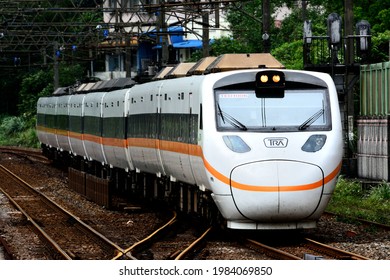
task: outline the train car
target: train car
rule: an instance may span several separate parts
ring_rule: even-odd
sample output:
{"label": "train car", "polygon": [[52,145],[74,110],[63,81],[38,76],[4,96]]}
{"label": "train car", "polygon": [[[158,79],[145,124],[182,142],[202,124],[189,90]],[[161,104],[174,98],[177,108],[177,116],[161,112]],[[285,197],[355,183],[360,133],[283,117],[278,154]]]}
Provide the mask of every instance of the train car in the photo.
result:
{"label": "train car", "polygon": [[[125,170],[125,174],[152,174],[169,182],[179,182],[193,187],[196,191],[195,195],[182,194],[180,188],[167,191],[169,183],[160,187],[168,201],[173,195],[180,196],[180,203],[192,196],[192,203],[197,203],[198,193],[209,193],[228,227],[234,229],[303,229],[315,227],[332,194],[341,168],[342,154],[342,131],[337,94],[333,81],[329,75],[322,73],[289,70],[251,69],[224,72],[155,81],[105,93],[87,93],[81,105],[84,111],[82,135],[86,151],[76,153],[88,161],[95,161],[102,165]],[[37,127],[39,137],[44,149],[54,149],[46,137],[57,132],[41,122]],[[55,112],[40,110],[51,98],[43,98],[38,101],[38,120],[50,117]],[[55,147],[59,152],[66,147]]]}
{"label": "train car", "polygon": [[205,142],[202,148],[209,177],[213,179],[212,196],[231,228],[250,229],[268,229],[309,228],[313,227],[328,203],[336,183],[336,179],[341,167],[342,153],[342,131],[336,92],[331,78],[327,74],[293,71],[265,71],[226,73],[213,83],[212,89],[208,96],[214,98],[204,104],[212,104],[211,108],[204,106],[204,112],[214,115],[214,121],[204,125],[204,134],[214,140]]}

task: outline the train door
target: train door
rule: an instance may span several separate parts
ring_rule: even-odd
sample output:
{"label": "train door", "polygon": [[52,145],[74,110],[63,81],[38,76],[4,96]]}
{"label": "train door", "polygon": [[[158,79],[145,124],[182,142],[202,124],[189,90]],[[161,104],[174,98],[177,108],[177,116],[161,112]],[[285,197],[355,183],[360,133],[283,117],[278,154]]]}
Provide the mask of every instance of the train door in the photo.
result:
{"label": "train door", "polygon": [[162,120],[162,104],[163,95],[162,88],[163,90],[164,81],[160,83],[159,83],[157,88],[156,86],[157,93],[155,94],[154,105],[156,109],[156,142],[155,140],[156,148],[156,156],[158,160],[159,166],[161,167],[161,171],[159,175],[164,174],[162,175],[166,175],[166,171],[165,171],[161,153],[161,144],[162,126],[161,128]]}

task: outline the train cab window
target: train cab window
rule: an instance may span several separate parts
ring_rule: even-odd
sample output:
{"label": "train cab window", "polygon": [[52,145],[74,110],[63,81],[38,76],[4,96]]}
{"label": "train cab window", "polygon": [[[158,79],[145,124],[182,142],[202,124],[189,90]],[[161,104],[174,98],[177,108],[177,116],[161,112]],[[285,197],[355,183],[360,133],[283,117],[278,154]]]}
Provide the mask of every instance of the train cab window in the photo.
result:
{"label": "train cab window", "polygon": [[283,98],[257,98],[255,92],[250,90],[216,90],[216,118],[218,130],[223,131],[239,130],[244,131],[289,131],[320,130],[322,131],[331,129],[331,121],[327,89],[295,89],[285,90],[285,94]]}

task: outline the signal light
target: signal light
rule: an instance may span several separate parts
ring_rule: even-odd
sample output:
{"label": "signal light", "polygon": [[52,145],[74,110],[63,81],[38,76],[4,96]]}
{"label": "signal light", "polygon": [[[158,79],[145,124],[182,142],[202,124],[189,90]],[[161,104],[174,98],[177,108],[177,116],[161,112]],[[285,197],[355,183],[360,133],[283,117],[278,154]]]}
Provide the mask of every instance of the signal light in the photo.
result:
{"label": "signal light", "polygon": [[261,98],[283,98],[284,96],[285,81],[285,77],[284,72],[272,70],[259,72],[256,75],[255,87],[256,97]]}

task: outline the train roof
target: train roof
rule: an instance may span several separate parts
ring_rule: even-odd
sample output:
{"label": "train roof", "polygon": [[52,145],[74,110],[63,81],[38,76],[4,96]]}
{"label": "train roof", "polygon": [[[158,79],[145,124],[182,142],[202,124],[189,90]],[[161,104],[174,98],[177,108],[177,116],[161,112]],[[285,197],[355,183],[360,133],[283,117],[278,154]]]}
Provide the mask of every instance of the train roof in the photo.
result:
{"label": "train roof", "polygon": [[217,59],[217,57],[211,56],[210,57],[206,57],[201,59],[193,66],[191,68],[187,73],[187,76],[194,75],[199,75],[203,74],[209,65]]}
{"label": "train roof", "polygon": [[188,72],[195,64],[195,63],[188,62],[186,63],[180,63],[178,64],[169,71],[164,78],[175,78],[182,77],[186,76]]}
{"label": "train roof", "polygon": [[82,94],[92,92],[101,92],[105,91],[107,92],[115,90],[127,88],[132,87],[136,83],[133,79],[129,78],[120,78],[116,79],[113,79],[94,82],[84,83],[81,84],[76,87],[61,87],[55,90],[53,93],[55,96],[71,94]]}
{"label": "train roof", "polygon": [[56,89],[53,93],[53,95],[59,96],[57,95],[63,95],[68,94],[68,88],[64,87],[60,87]]}
{"label": "train roof", "polygon": [[246,69],[268,68],[277,69],[283,69],[286,67],[277,60],[269,53],[255,53],[251,54],[250,53],[246,54],[225,54],[218,57],[205,69],[205,74],[212,73],[235,70]]}
{"label": "train roof", "polygon": [[[283,69],[286,67],[268,53],[249,53],[247,54],[224,54],[217,57],[212,56],[203,58],[197,62],[186,62],[180,63],[174,66],[168,66],[160,70],[152,79],[153,80],[169,79],[194,75],[203,75],[220,72],[236,70],[265,68],[272,69]],[[83,83],[76,88],[58,88],[52,95],[79,94],[93,92],[111,91],[125,88],[129,88],[136,84],[136,81],[130,78],[120,78],[114,79],[87,83]]]}
{"label": "train roof", "polygon": [[267,68],[272,69],[284,69],[285,66],[268,53],[252,53],[248,54],[224,54],[217,57],[212,56],[203,58],[195,63],[180,63],[175,66],[168,66],[159,71],[154,77],[153,80],[168,79],[186,76],[207,74],[227,71],[249,69]]}
{"label": "train roof", "polygon": [[153,80],[159,80],[164,79],[164,78],[173,68],[173,66],[168,66],[163,68],[153,77],[152,81]]}

